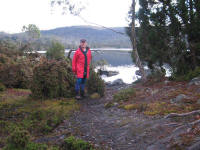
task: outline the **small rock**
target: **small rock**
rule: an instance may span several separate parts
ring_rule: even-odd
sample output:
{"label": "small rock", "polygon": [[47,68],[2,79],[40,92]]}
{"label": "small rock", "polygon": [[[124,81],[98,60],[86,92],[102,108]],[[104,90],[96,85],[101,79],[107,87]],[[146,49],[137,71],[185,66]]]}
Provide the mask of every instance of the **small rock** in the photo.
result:
{"label": "small rock", "polygon": [[189,85],[200,85],[200,77],[197,77],[193,79],[189,82]]}
{"label": "small rock", "polygon": [[195,92],[198,93],[200,93],[200,88],[197,88]]}
{"label": "small rock", "polygon": [[171,81],[165,80],[164,83],[166,85],[168,85],[170,82]]}
{"label": "small rock", "polygon": [[198,99],[197,102],[197,104],[200,104],[200,99]]}
{"label": "small rock", "polygon": [[114,106],[118,106],[118,102],[117,104],[115,101]]}
{"label": "small rock", "polygon": [[124,83],[122,79],[117,79],[112,82],[108,81],[110,82],[106,82],[106,86],[111,87],[116,86],[120,86],[127,85],[129,84]]}
{"label": "small rock", "polygon": [[151,91],[151,95],[153,95],[159,92],[159,89],[155,89]]}
{"label": "small rock", "polygon": [[189,97],[183,94],[181,94],[179,95],[169,101],[173,104],[180,104],[185,103],[183,101],[184,99],[188,99]]}
{"label": "small rock", "polygon": [[108,77],[114,76],[119,74],[119,72],[115,71],[108,71],[100,70],[99,68],[98,73],[99,71],[100,75],[106,75]]}
{"label": "small rock", "polygon": [[117,85],[121,85],[125,84],[122,79],[119,79],[115,80],[111,83],[113,86]]}
{"label": "small rock", "polygon": [[104,105],[105,108],[109,108],[115,105],[113,104],[115,103],[109,102]]}

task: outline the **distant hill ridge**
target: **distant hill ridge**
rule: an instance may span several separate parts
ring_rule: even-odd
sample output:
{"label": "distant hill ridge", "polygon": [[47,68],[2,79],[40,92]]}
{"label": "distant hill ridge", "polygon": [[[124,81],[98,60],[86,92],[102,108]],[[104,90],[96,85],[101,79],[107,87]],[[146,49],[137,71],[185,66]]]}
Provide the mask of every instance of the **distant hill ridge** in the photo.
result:
{"label": "distant hill ridge", "polygon": [[[55,39],[59,41],[64,44],[66,48],[71,48],[76,47],[79,43],[80,39],[85,38],[89,44],[90,48],[103,48],[107,47],[118,48],[131,48],[129,37],[125,34],[124,35],[116,33],[108,29],[98,27],[94,26],[71,26],[69,27],[61,27],[53,29],[47,30],[41,30],[41,38],[37,41],[36,45],[39,45],[36,47],[41,47],[40,44],[42,45],[46,45],[46,46],[50,44],[51,39]],[[0,40],[5,39],[10,39],[14,41],[18,41],[27,42],[27,35],[26,37],[24,33],[11,34],[7,34],[3,32],[0,32]],[[112,27],[111,29],[116,31],[119,32],[125,33],[125,27]]]}
{"label": "distant hill ridge", "polygon": [[[71,43],[78,44],[78,43],[81,38],[85,38],[92,47],[118,47],[118,48],[122,47],[129,48],[131,47],[130,42],[128,36],[119,34],[112,31],[108,29],[92,26],[72,26],[70,27],[63,27],[49,30],[45,30],[41,31],[41,34],[47,36],[56,36],[63,39],[62,40],[67,40],[67,43]],[[125,33],[125,28],[123,27],[113,27],[115,28],[110,28],[112,29],[119,32]]]}

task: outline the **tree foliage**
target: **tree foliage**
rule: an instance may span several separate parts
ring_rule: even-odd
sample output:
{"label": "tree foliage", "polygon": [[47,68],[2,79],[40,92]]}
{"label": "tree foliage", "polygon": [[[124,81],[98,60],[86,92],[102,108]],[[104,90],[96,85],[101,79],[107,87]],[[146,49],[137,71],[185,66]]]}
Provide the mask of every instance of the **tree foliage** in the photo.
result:
{"label": "tree foliage", "polygon": [[28,43],[26,47],[27,49],[24,51],[31,52],[35,49],[33,47],[33,43],[34,43],[36,39],[40,38],[40,31],[38,27],[34,24],[30,24],[27,26],[23,26],[22,31],[26,33],[28,37]]}
{"label": "tree foliage", "polygon": [[66,14],[69,13],[75,16],[81,15],[80,14],[80,12],[85,8],[81,3],[81,1],[75,1],[77,2],[70,0],[50,0],[51,4],[51,7],[54,8],[58,8],[62,10],[62,14]]}
{"label": "tree foliage", "polygon": [[140,25],[137,32],[138,50],[142,60],[148,63],[148,66],[153,69],[154,65],[161,66],[165,63],[170,65],[174,74],[178,75],[182,75],[189,72],[190,70],[194,70],[200,63],[199,59],[200,57],[200,1],[194,0],[171,0],[167,1],[159,0],[139,0],[140,8],[137,15],[138,20]]}
{"label": "tree foliage", "polygon": [[51,46],[47,51],[46,55],[48,59],[57,59],[55,60],[63,59],[65,54],[65,48],[62,44],[57,41],[53,41]]}
{"label": "tree foliage", "polygon": [[31,38],[39,38],[40,36],[40,31],[38,27],[34,24],[30,24],[27,26],[23,26],[22,31],[26,32]]}

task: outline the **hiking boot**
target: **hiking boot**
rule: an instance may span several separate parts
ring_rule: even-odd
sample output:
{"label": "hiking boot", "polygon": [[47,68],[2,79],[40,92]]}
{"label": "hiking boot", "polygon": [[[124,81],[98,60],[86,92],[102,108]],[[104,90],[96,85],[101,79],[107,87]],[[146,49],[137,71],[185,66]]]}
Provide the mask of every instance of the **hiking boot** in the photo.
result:
{"label": "hiking boot", "polygon": [[78,93],[80,92],[76,92],[76,94],[75,98],[78,100],[82,99],[81,98],[80,94]]}
{"label": "hiking boot", "polygon": [[80,95],[76,95],[75,97],[78,101],[79,99],[80,101],[81,97]]}

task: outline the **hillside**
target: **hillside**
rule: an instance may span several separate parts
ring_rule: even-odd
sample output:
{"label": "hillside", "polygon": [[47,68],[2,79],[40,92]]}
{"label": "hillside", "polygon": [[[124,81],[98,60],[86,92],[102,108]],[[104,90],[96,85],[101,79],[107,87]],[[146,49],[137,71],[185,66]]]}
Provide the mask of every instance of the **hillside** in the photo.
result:
{"label": "hillside", "polygon": [[[53,36],[58,38],[64,43],[66,43],[70,45],[76,45],[78,44],[80,39],[83,38],[87,39],[91,47],[107,47],[128,48],[130,47],[129,38],[125,35],[118,34],[108,29],[100,28],[92,26],[73,26],[71,27],[66,27],[58,28],[50,30],[41,31],[41,34],[45,36]],[[114,28],[111,28],[114,30],[125,33],[125,31],[124,27],[118,27]]]}
{"label": "hillside", "polygon": [[[57,28],[49,30],[41,30],[41,38],[35,41],[35,45],[36,49],[40,50],[44,50],[49,46],[51,39],[55,39],[63,43],[66,48],[76,48],[79,43],[80,38],[86,38],[88,42],[90,47],[95,48],[113,47],[114,48],[129,48],[131,47],[130,42],[128,36],[124,35],[118,34],[108,29],[100,28],[92,26],[73,26],[69,27],[65,27]],[[23,33],[11,34],[0,32],[0,40],[8,40],[8,39],[13,42],[17,42],[19,43],[21,42],[26,43],[28,40],[27,36]],[[123,27],[114,27],[116,28],[111,28],[116,31],[125,33],[125,28]]]}

